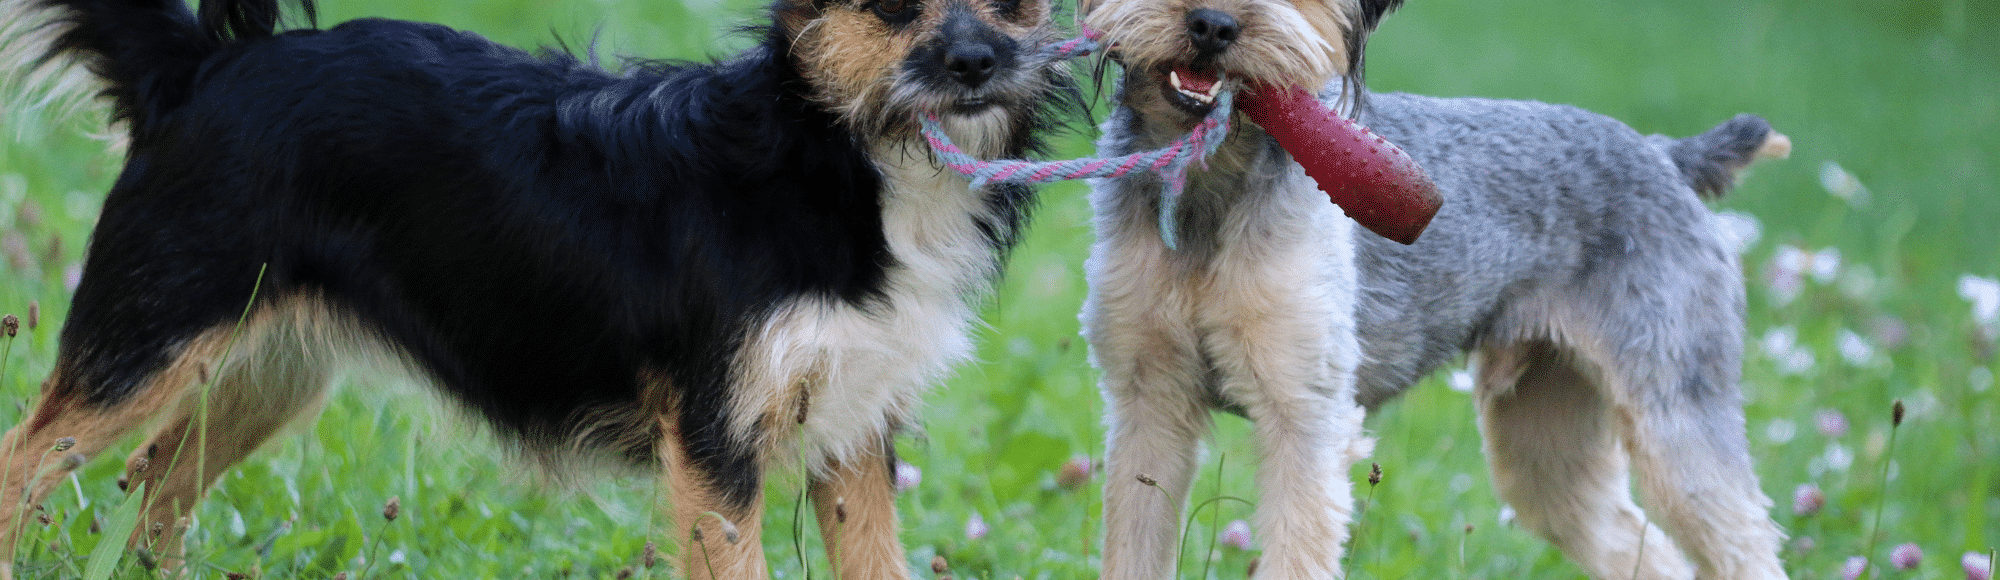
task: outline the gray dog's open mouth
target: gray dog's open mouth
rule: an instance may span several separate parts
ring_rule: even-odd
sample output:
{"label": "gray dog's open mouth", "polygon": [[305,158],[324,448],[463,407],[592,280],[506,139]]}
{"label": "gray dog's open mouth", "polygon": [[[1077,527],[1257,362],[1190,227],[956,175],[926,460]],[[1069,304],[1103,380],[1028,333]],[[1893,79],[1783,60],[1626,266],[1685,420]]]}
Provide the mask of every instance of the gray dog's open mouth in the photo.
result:
{"label": "gray dog's open mouth", "polygon": [[1211,68],[1198,69],[1190,65],[1182,64],[1163,68],[1163,72],[1156,73],[1160,78],[1160,90],[1167,101],[1176,107],[1194,116],[1205,116],[1212,109],[1223,84],[1215,69]]}

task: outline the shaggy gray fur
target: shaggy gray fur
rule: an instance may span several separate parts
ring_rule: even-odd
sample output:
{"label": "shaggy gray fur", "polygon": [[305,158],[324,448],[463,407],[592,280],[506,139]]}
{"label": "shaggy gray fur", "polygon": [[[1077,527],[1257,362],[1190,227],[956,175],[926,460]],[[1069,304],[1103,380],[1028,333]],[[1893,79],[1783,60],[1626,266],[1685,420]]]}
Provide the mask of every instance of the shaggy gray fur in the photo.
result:
{"label": "shaggy gray fur", "polygon": [[[1270,577],[1332,577],[1352,504],[1346,480],[1334,474],[1321,486],[1300,473],[1344,474],[1368,449],[1353,402],[1371,410],[1468,350],[1478,355],[1475,403],[1497,493],[1517,510],[1519,520],[1599,580],[1781,579],[1778,530],[1750,463],[1739,387],[1744,301],[1741,267],[1701,196],[1721,194],[1762,152],[1781,156],[1790,143],[1755,116],[1741,116],[1695,138],[1647,137],[1605,116],[1571,107],[1531,102],[1376,94],[1366,100],[1359,121],[1406,151],[1439,187],[1446,203],[1417,243],[1404,246],[1347,223],[1269,135],[1246,122],[1190,182],[1174,218],[1181,245],[1172,251],[1157,243],[1158,178],[1094,181],[1098,241],[1088,266],[1092,287],[1082,315],[1108,403],[1106,578],[1148,578],[1166,566],[1163,554],[1191,478],[1194,438],[1206,430],[1206,408],[1223,408],[1256,420],[1261,451],[1259,520]],[[1141,93],[1107,119],[1099,152],[1113,155],[1149,148],[1185,129],[1183,121]],[[1147,473],[1166,494],[1120,481]],[[1643,511],[1631,500],[1634,486],[1647,501]]]}
{"label": "shaggy gray fur", "polygon": [[[1741,339],[1742,284],[1731,249],[1714,235],[1711,218],[1662,144],[1680,145],[1687,141],[1651,141],[1616,120],[1576,108],[1535,102],[1438,98],[1395,93],[1373,95],[1360,121],[1410,154],[1440,188],[1447,202],[1418,243],[1407,247],[1356,229],[1362,301],[1357,314],[1364,352],[1357,395],[1371,409],[1482,340],[1508,341],[1550,336],[1551,301],[1586,298],[1602,305],[1594,311],[1570,314],[1608,316],[1589,323],[1631,348],[1680,342],[1688,363],[1703,371],[1680,386],[1696,399],[1734,392]],[[1753,138],[1726,140],[1729,145],[1746,142],[1754,149],[1770,130],[1758,117],[1746,115],[1742,124],[1758,127]],[[1700,315],[1702,322],[1675,319],[1677,314]]]}

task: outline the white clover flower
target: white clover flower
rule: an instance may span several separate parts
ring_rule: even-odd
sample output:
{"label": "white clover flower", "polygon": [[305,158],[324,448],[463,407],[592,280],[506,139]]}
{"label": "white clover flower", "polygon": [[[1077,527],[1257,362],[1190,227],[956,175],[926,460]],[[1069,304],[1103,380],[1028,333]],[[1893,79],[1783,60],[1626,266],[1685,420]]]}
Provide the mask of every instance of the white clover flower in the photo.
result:
{"label": "white clover flower", "polygon": [[1236,519],[1228,523],[1218,536],[1218,542],[1223,545],[1246,551],[1252,549],[1252,539],[1250,527],[1246,521],[1241,519]]}
{"label": "white clover flower", "polygon": [[902,493],[914,488],[919,485],[922,479],[921,469],[911,464],[898,460],[895,465],[894,472],[894,488],[897,493]]}
{"label": "white clover flower", "polygon": [[1776,250],[1771,262],[1774,268],[1782,272],[1795,275],[1802,273],[1810,266],[1811,254],[1803,249],[1787,244],[1780,244]]}
{"label": "white clover flower", "polygon": [[1807,483],[1798,485],[1795,489],[1793,497],[1793,511],[1795,515],[1806,516],[1818,513],[1826,505],[1826,496],[1818,487],[1812,484]]}
{"label": "white clover flower", "polygon": [[1842,580],[1857,580],[1869,564],[1867,558],[1862,556],[1851,556],[1845,560],[1842,567],[1841,576]]}
{"label": "white clover flower", "polygon": [[1796,329],[1790,326],[1781,326],[1768,329],[1761,340],[1762,349],[1766,355],[1776,359],[1791,351],[1796,343]]}
{"label": "white clover flower", "polygon": [[1972,311],[1974,319],[1988,324],[2000,324],[2000,282],[1993,279],[1963,274],[1958,281],[1958,291],[1960,296],[1972,303]]}
{"label": "white clover flower", "polygon": [[1967,551],[1961,556],[1961,565],[1968,580],[1989,580],[1992,576],[1994,563],[1989,555],[1976,552]]}
{"label": "white clover flower", "polygon": [[1804,273],[1811,260],[1810,255],[1797,247],[1781,244],[1764,271],[1764,281],[1776,306],[1787,305],[1798,296],[1803,287]]}
{"label": "white clover flower", "polygon": [[1792,421],[1780,418],[1771,420],[1766,426],[1765,435],[1768,440],[1775,444],[1783,444],[1792,440],[1795,436],[1797,431],[1796,426]]}
{"label": "white clover flower", "polygon": [[1834,471],[1845,471],[1853,465],[1854,457],[1853,452],[1844,445],[1835,443],[1829,445],[1823,457],[1828,468]]}
{"label": "white clover flower", "polygon": [[1821,166],[1819,177],[1823,188],[1831,195],[1847,202],[1850,206],[1861,207],[1868,204],[1870,197],[1869,191],[1859,178],[1833,161],[1826,161]]}
{"label": "white clover flower", "polygon": [[1892,565],[1899,570],[1904,571],[1915,569],[1920,565],[1923,554],[1921,548],[1914,543],[1905,543],[1897,546],[1892,550],[1890,558]]}
{"label": "white clover flower", "polygon": [[1717,232],[1725,244],[1734,249],[1736,254],[1743,254],[1757,242],[1761,236],[1761,223],[1754,217],[1746,214],[1730,211],[1723,211],[1715,214],[1713,218]]}
{"label": "white clover flower", "polygon": [[1810,274],[1817,282],[1824,284],[1832,282],[1840,272],[1841,262],[1841,253],[1839,249],[1834,247],[1828,247],[1809,254],[1810,261],[1808,265]]}
{"label": "white clover flower", "polygon": [[978,512],[973,512],[968,518],[965,527],[965,535],[968,540],[979,540],[985,537],[989,533],[990,529],[988,525],[983,518]]}
{"label": "white clover flower", "polygon": [[1838,332],[1837,347],[1841,357],[1853,366],[1866,366],[1874,360],[1876,350],[1866,340],[1858,334],[1848,329],[1843,329]]}
{"label": "white clover flower", "polygon": [[1783,326],[1771,329],[1764,334],[1762,345],[1765,354],[1777,363],[1777,368],[1782,374],[1795,375],[1803,374],[1813,369],[1818,362],[1814,353],[1797,343],[1796,329],[1790,326]]}
{"label": "white clover flower", "polygon": [[1475,381],[1472,374],[1469,370],[1459,369],[1450,373],[1448,380],[1448,385],[1451,390],[1464,393],[1469,393],[1473,391],[1475,387]]}
{"label": "white clover flower", "polygon": [[1837,438],[1847,435],[1849,428],[1849,421],[1838,409],[1820,409],[1815,415],[1815,423],[1818,431],[1825,437]]}

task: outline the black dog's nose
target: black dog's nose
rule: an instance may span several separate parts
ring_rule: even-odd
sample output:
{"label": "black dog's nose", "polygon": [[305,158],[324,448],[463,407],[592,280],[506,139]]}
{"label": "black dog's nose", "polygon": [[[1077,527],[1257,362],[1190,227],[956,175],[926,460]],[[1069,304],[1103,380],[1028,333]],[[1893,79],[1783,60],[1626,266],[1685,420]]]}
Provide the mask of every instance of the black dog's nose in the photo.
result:
{"label": "black dog's nose", "polygon": [[1204,8],[1190,11],[1186,18],[1187,31],[1191,42],[1200,56],[1214,56],[1229,48],[1239,36],[1241,31],[1238,22],[1231,15],[1217,10]]}
{"label": "black dog's nose", "polygon": [[957,42],[948,47],[945,57],[945,68],[951,77],[967,87],[975,88],[981,85],[991,77],[996,66],[997,60],[994,48],[985,42]]}

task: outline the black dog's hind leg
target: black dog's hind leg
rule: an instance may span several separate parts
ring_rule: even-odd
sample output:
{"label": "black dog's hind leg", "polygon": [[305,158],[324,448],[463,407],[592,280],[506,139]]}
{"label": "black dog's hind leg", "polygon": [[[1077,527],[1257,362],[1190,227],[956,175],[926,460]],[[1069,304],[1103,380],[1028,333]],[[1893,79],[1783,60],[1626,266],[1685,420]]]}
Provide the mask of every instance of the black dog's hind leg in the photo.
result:
{"label": "black dog's hind leg", "polygon": [[319,409],[330,381],[334,358],[352,353],[367,334],[356,331],[314,298],[286,298],[255,311],[240,329],[228,328],[229,334],[215,337],[228,361],[216,365],[212,376],[197,377],[198,381],[128,459],[122,484],[129,492],[145,484],[145,516],[132,544],[153,550],[167,567],[178,567],[184,551],[180,539],[186,518],[217,478],[297,418],[312,415]]}
{"label": "black dog's hind leg", "polygon": [[214,351],[215,341],[204,337],[172,348],[171,362],[141,379],[137,387],[106,398],[95,398],[91,389],[82,384],[88,357],[71,354],[78,350],[117,349],[121,344],[93,344],[91,349],[70,349],[43,385],[43,397],[27,415],[0,440],[0,451],[6,454],[0,461],[0,578],[10,577],[17,538],[54,484],[88,460],[175,405],[204,371],[200,369]]}

